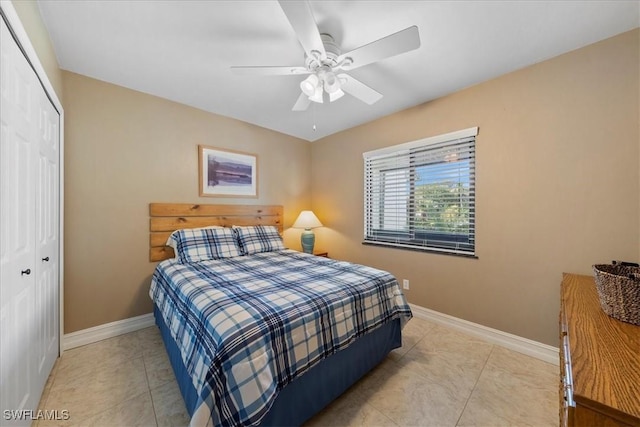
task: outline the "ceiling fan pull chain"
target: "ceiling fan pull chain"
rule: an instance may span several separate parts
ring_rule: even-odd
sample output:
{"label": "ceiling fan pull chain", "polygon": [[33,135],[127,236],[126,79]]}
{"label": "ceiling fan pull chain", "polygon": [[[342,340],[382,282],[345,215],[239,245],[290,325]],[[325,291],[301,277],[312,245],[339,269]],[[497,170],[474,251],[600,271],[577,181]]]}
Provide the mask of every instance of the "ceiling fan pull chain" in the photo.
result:
{"label": "ceiling fan pull chain", "polygon": [[315,102],[314,105],[312,106],[312,110],[313,124],[312,129],[315,133],[316,129],[316,107]]}

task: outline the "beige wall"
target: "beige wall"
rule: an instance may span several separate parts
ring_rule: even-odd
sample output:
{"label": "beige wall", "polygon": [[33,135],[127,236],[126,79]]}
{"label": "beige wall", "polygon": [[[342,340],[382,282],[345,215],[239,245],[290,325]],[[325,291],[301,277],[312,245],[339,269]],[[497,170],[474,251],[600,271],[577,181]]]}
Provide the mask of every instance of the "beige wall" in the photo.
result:
{"label": "beige wall", "polygon": [[33,46],[58,98],[62,101],[62,73],[59,67],[53,46],[49,37],[48,32],[43,22],[36,2],[32,0],[13,0],[12,3],[29,37],[30,41]]}
{"label": "beige wall", "polygon": [[[293,248],[299,248],[299,230],[288,229],[299,212],[310,207],[310,143],[272,131],[68,72],[63,72],[66,121],[65,192],[65,333],[152,312],[152,305],[148,294],[150,279],[155,263],[148,262],[148,203],[154,202],[284,204],[285,244]],[[259,168],[259,199],[203,198],[198,196],[198,143],[258,154]]]}
{"label": "beige wall", "polygon": [[[329,250],[331,256],[388,269],[398,277],[412,280],[407,295],[411,303],[556,346],[558,285],[563,271],[591,274],[590,265],[615,259],[639,260],[640,205],[639,31],[636,30],[454,94],[310,144],[258,127],[59,70],[54,51],[35,1],[12,1],[66,113],[65,238],[65,333],[151,312],[147,291],[154,264],[147,261],[148,227],[147,204],[154,201],[214,203],[270,203],[285,205],[285,228],[293,222],[298,211],[311,205],[327,228],[317,229],[317,248]],[[481,127],[477,142],[477,260],[367,246],[362,246],[362,152],[473,126]],[[260,199],[200,199],[197,192],[197,143],[254,152],[260,159]],[[299,247],[297,231],[285,231],[287,246]]]}
{"label": "beige wall", "polygon": [[[389,270],[400,279],[411,279],[408,301],[424,307],[557,347],[557,321],[559,305],[559,285],[563,271],[591,274],[591,264],[620,259],[639,261],[640,180],[639,171],[639,30],[635,30],[419,106],[312,143],[312,207],[327,228],[317,230],[317,245],[328,250],[331,256]],[[363,231],[363,152],[374,149],[475,126],[480,127],[477,139],[477,259],[360,245]]]}

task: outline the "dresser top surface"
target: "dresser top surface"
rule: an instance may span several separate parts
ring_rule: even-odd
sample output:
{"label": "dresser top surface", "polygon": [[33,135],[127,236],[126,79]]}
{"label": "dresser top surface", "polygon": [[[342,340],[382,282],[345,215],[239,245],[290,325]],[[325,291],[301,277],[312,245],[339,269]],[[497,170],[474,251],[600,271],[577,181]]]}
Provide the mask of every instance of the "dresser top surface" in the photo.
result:
{"label": "dresser top surface", "polygon": [[561,303],[569,339],[571,364],[572,364],[574,397],[576,401],[596,402],[640,419],[640,327],[611,318],[602,310],[593,277],[570,274],[564,274],[562,285]]}

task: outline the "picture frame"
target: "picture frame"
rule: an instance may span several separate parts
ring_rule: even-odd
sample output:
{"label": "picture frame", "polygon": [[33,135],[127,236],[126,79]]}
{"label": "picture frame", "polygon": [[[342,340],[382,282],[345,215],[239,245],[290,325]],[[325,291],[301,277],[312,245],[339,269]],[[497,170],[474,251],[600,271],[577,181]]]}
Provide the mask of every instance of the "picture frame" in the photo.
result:
{"label": "picture frame", "polygon": [[202,145],[198,145],[199,173],[199,196],[204,197],[235,197],[258,198],[258,157],[254,154]]}

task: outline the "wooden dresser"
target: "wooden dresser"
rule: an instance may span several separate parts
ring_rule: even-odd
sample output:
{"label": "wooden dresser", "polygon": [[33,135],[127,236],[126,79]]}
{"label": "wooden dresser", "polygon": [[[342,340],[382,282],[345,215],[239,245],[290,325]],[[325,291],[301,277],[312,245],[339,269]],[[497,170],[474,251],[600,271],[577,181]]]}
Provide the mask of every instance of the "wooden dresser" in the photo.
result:
{"label": "wooden dresser", "polygon": [[560,332],[560,426],[640,426],[640,327],[613,319],[602,311],[593,277],[564,273],[561,288]]}

